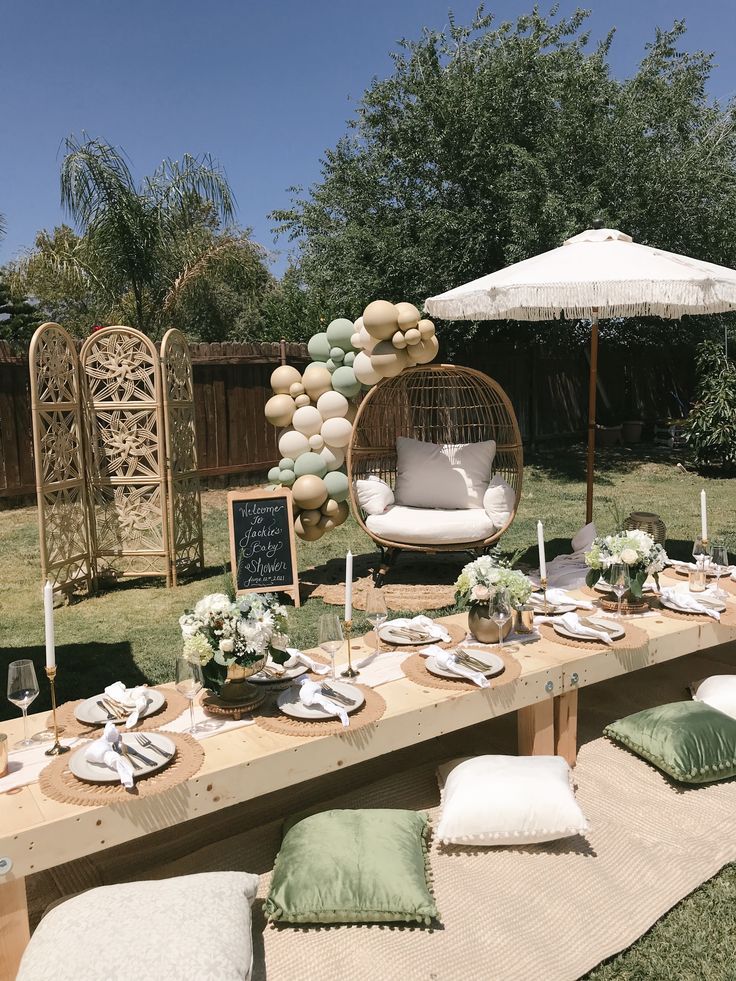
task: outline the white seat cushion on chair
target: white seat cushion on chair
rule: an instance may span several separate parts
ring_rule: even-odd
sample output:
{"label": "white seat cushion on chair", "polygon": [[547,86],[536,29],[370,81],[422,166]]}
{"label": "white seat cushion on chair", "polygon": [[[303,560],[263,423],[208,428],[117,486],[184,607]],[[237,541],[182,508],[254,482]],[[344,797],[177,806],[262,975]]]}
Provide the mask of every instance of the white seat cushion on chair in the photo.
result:
{"label": "white seat cushion on chair", "polygon": [[371,533],[388,541],[420,545],[444,545],[482,541],[493,535],[495,530],[493,522],[484,509],[451,510],[407,507],[395,504],[382,514],[370,515],[366,518],[366,526]]}
{"label": "white seat cushion on chair", "polygon": [[396,503],[405,507],[443,509],[482,509],[484,495],[488,487],[496,450],[496,441],[461,444],[436,444],[399,436],[396,441],[397,459],[397,477],[394,492]]}
{"label": "white seat cushion on chair", "polygon": [[235,871],[219,871],[152,881],[140,881],[91,889],[56,906],[44,917],[32,937],[22,959],[16,981],[137,981],[189,981],[196,978],[215,978],[220,981],[248,981],[252,972],[251,907],[256,895],[258,876]]}

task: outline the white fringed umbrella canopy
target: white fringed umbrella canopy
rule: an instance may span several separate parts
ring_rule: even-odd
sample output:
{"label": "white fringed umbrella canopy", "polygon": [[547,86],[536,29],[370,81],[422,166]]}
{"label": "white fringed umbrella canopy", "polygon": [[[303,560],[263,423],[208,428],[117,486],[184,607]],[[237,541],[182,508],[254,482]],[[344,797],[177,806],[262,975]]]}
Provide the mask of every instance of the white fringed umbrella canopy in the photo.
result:
{"label": "white fringed umbrella canopy", "polygon": [[567,240],[562,246],[427,299],[425,307],[430,315],[449,320],[491,320],[500,319],[538,321],[566,318],[589,318],[592,322],[591,339],[586,519],[592,519],[598,331],[598,318],[628,317],[653,315],[674,320],[689,314],[713,314],[736,309],[736,270],[634,243],[631,237],[615,229],[592,228]]}

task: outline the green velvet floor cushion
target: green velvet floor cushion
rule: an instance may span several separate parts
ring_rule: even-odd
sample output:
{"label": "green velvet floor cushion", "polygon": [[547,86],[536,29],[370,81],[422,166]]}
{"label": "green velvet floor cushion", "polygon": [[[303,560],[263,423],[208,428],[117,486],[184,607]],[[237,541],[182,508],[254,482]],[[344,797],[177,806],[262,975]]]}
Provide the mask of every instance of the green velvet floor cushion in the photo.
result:
{"label": "green velvet floor cushion", "polygon": [[414,811],[397,809],[335,810],[297,818],[287,823],[281,849],[277,857],[265,910],[269,919],[296,923],[383,922],[416,922],[429,924],[438,914],[428,883],[428,815]]}
{"label": "green velvet floor cushion", "polygon": [[736,775],[736,720],[704,703],[687,701],[672,703],[644,710],[609,725],[604,731],[605,735],[628,748],[679,782],[698,784],[716,781]]}

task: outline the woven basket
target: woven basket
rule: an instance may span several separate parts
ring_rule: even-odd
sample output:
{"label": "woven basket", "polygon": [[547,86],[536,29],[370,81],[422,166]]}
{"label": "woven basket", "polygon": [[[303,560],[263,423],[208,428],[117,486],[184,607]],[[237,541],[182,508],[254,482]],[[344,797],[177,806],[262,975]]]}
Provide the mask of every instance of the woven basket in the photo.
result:
{"label": "woven basket", "polygon": [[626,530],[641,530],[652,536],[657,544],[664,545],[666,538],[666,526],[658,514],[654,513],[638,511],[634,511],[629,515],[624,524]]}

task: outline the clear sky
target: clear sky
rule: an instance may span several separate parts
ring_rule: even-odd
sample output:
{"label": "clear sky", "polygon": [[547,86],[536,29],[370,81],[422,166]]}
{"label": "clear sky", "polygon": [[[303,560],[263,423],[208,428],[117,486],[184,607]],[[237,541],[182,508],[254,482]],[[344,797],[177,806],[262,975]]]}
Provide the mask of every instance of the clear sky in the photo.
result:
{"label": "clear sky", "polygon": [[[125,148],[137,177],[152,171],[163,158],[210,152],[225,168],[237,198],[239,222],[254,228],[254,238],[269,249],[282,251],[273,263],[276,273],[284,267],[287,242],[274,243],[268,212],[288,203],[290,185],[308,185],[319,177],[320,157],[345,131],[345,123],[372,77],[389,75],[396,38],[418,36],[423,25],[443,27],[450,6],[459,21],[470,20],[477,0],[153,0],[0,0],[0,210],[7,218],[7,236],[0,246],[0,263],[32,244],[36,230],[62,221],[58,181],[61,142],[67,134],[85,132]],[[718,64],[711,87],[712,94],[723,99],[736,92],[736,2],[728,0],[589,0],[593,37],[602,37],[612,25],[618,29],[611,57],[615,73],[625,76],[634,70],[657,25],[668,27],[677,16],[688,21],[688,49],[716,51]],[[531,9],[533,0],[500,0],[486,5],[501,21]],[[577,4],[563,0],[561,10],[570,12]]]}

